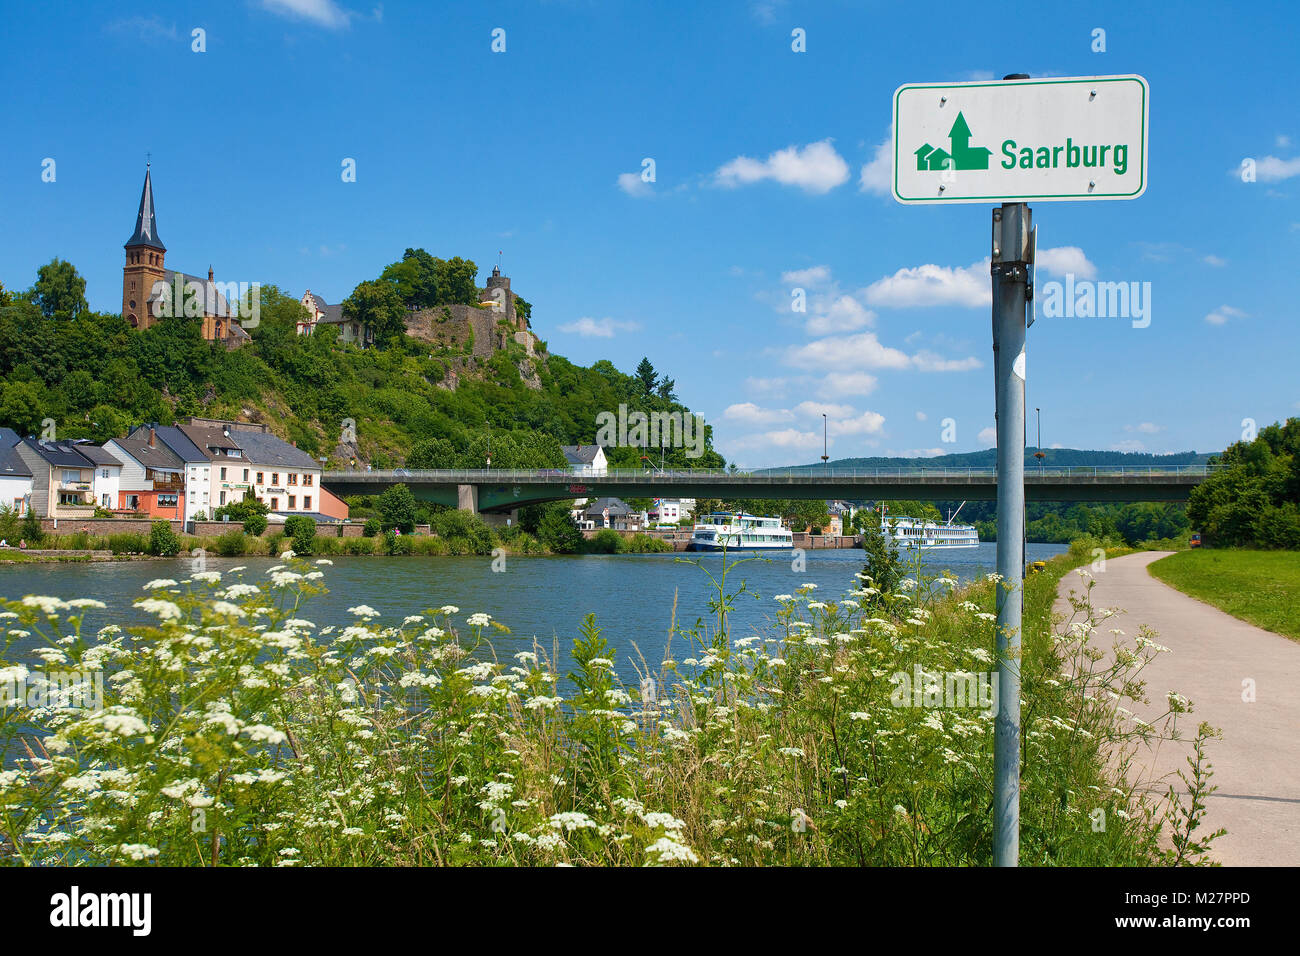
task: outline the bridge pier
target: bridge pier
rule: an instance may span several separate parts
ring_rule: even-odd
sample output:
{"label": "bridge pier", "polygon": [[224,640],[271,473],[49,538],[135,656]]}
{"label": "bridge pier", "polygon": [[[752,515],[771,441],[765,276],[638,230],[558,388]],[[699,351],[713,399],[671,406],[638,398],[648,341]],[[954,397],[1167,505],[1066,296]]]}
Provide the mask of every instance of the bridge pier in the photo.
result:
{"label": "bridge pier", "polygon": [[458,510],[467,511],[475,514],[479,514],[478,501],[478,486],[470,484],[458,484],[457,489]]}

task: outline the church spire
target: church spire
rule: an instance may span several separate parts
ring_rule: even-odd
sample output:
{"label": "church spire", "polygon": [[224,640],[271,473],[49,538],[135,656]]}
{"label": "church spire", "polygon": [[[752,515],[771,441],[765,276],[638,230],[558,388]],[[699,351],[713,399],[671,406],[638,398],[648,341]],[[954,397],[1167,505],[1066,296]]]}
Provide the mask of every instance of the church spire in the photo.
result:
{"label": "church spire", "polygon": [[125,245],[125,248],[146,247],[165,252],[166,248],[158,236],[150,171],[147,165],[135,232]]}

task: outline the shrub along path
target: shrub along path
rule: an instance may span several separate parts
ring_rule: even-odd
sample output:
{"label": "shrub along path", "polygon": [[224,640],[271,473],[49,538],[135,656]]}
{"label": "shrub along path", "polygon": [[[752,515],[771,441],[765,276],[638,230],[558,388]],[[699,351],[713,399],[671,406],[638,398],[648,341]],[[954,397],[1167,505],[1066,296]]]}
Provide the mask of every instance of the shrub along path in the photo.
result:
{"label": "shrub along path", "polygon": [[[1195,711],[1180,724],[1184,737],[1190,738],[1201,720],[1221,730],[1222,739],[1209,742],[1208,753],[1218,790],[1207,799],[1207,814],[1198,835],[1222,827],[1229,832],[1214,842],[1209,856],[1226,865],[1300,865],[1300,662],[1300,645],[1282,636],[1261,629],[1189,597],[1151,577],[1147,565],[1171,552],[1143,552],[1107,560],[1105,572],[1095,572],[1094,605],[1123,608],[1126,613],[1112,620],[1132,638],[1144,623],[1158,632],[1156,642],[1169,648],[1144,669],[1151,712],[1137,715],[1152,721],[1165,709],[1165,694],[1172,689],[1191,700]],[[1171,781],[1183,787],[1173,774],[1186,768],[1187,744],[1167,744],[1137,759],[1147,761],[1145,778],[1162,781],[1152,786],[1166,790]],[[1081,590],[1079,578],[1071,573],[1062,580],[1055,610],[1069,617],[1071,610],[1063,595]],[[1248,686],[1253,686],[1253,703],[1245,700]]]}

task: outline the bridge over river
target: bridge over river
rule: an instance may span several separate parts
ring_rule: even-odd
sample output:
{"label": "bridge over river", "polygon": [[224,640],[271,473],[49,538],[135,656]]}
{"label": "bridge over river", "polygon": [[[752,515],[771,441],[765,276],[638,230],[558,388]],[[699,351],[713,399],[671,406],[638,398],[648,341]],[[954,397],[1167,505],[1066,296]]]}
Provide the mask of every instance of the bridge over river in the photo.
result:
{"label": "bridge over river", "polygon": [[[864,469],[777,469],[751,473],[716,470],[612,470],[600,475],[582,475],[560,470],[484,469],[345,471],[325,471],[321,483],[335,495],[373,495],[399,483],[407,485],[418,499],[485,513],[506,512],[524,505],[549,501],[608,496],[649,497],[887,500],[896,499],[947,500],[996,500],[998,479],[995,468],[925,468]],[[1027,501],[1108,502],[1181,502],[1214,468],[1207,466],[1148,467],[1106,466],[1034,467],[1026,466],[1023,477]]]}

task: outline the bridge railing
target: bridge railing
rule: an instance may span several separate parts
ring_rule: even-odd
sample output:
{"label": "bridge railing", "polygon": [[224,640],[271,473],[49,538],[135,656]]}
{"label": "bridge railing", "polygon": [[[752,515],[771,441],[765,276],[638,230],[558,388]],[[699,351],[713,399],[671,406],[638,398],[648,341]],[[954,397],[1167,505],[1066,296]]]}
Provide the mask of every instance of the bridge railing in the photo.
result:
{"label": "bridge railing", "polygon": [[[994,467],[943,468],[818,468],[814,467],[747,471],[716,469],[611,469],[594,475],[557,469],[407,469],[327,471],[322,477],[323,481],[372,483],[381,484],[412,481],[461,484],[523,481],[564,482],[575,484],[615,482],[676,482],[695,480],[747,483],[784,479],[819,483],[831,480],[898,478],[959,478],[996,477],[998,471]],[[1027,464],[1024,469],[1025,478],[1175,477],[1204,477],[1223,467],[1218,465],[1147,466],[1042,466]]]}

